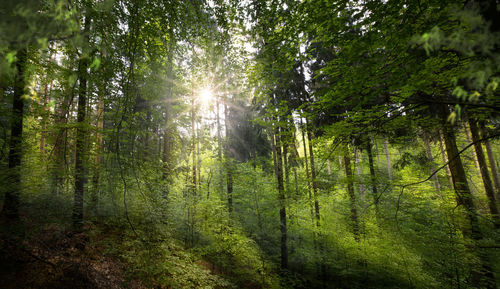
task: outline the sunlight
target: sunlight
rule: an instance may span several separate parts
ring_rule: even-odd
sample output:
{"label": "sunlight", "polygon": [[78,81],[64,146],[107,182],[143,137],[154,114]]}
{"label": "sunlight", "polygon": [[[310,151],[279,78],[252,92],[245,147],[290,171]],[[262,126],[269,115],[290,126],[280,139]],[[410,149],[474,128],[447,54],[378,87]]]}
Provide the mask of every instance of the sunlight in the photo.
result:
{"label": "sunlight", "polygon": [[199,98],[202,104],[205,106],[209,105],[210,103],[214,98],[214,94],[211,88],[205,87],[200,91]]}

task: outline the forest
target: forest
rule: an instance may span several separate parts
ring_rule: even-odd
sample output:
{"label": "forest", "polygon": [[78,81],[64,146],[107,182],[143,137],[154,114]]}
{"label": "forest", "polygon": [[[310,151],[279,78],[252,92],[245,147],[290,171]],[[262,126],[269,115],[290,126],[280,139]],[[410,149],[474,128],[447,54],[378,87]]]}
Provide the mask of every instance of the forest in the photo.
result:
{"label": "forest", "polygon": [[303,288],[383,288],[500,289],[500,2],[494,0],[29,0],[2,0],[0,6],[0,288]]}

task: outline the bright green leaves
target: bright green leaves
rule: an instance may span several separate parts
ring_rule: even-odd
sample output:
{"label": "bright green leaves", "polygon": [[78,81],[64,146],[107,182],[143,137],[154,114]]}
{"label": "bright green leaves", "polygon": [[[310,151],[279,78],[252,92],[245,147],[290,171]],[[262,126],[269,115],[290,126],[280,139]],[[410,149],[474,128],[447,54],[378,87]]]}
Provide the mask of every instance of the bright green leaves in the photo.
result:
{"label": "bright green leaves", "polygon": [[420,36],[422,37],[416,37],[416,43],[422,45],[425,50],[427,55],[429,56],[431,52],[435,50],[440,47],[444,37],[443,33],[438,26],[434,26],[431,30],[430,32],[425,33]]}
{"label": "bright green leaves", "polygon": [[100,65],[101,65],[101,59],[96,57],[96,59],[95,57],[89,67],[92,71],[92,69],[94,70],[98,70]]}
{"label": "bright green leaves", "polygon": [[12,51],[8,53],[7,54],[5,57],[10,65],[11,64],[16,60],[16,57],[17,51]]}

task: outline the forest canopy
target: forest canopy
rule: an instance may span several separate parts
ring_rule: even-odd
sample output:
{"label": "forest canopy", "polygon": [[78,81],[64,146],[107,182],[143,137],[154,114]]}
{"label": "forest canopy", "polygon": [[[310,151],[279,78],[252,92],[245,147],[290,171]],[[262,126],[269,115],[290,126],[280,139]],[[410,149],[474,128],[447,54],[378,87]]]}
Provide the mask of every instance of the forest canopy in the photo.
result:
{"label": "forest canopy", "polygon": [[0,283],[7,288],[499,288],[500,283],[500,182],[499,178],[500,134],[500,6],[497,0],[443,1],[428,0],[386,1],[358,0],[4,0],[0,6]]}

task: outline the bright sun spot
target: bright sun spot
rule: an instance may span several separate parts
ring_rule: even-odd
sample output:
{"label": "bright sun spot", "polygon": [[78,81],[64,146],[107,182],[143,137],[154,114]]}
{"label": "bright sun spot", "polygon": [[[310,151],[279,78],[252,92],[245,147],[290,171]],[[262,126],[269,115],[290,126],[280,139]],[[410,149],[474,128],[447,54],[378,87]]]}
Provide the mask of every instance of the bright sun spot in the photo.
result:
{"label": "bright sun spot", "polygon": [[212,100],[214,96],[212,90],[209,88],[203,88],[200,93],[199,97],[203,105],[208,105]]}

